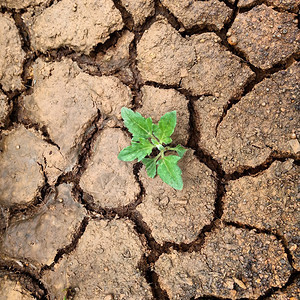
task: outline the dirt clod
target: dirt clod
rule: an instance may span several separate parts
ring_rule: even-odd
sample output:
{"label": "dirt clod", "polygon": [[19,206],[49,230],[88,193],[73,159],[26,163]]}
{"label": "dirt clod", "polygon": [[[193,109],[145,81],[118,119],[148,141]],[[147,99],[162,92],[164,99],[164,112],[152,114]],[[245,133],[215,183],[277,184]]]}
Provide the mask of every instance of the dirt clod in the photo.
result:
{"label": "dirt clod", "polygon": [[33,201],[38,194],[40,189],[45,184],[45,175],[47,176],[47,180],[50,184],[54,184],[57,178],[61,173],[64,168],[65,164],[64,160],[62,156],[55,146],[53,146],[42,140],[41,136],[33,130],[27,130],[22,125],[12,130],[3,133],[0,148],[1,149],[0,156],[0,205],[8,207],[18,204],[25,204]]}
{"label": "dirt clod", "polygon": [[0,14],[0,75],[0,84],[5,92],[6,91],[22,90],[24,88],[21,77],[23,69],[23,65],[25,57],[25,53],[22,49],[20,36],[18,30],[12,17],[8,14]]}
{"label": "dirt clod", "polygon": [[221,43],[221,39],[214,33],[203,33],[205,34],[195,35],[191,38],[196,55],[196,60],[194,64],[188,72],[188,76],[182,78],[181,86],[186,89],[190,90],[195,95],[212,95],[218,98],[218,101],[227,101],[232,98],[240,96],[246,83],[252,79],[254,74],[248,66],[240,60],[241,59],[229,52]]}
{"label": "dirt clod", "polygon": [[85,216],[85,211],[81,205],[75,202],[72,198],[71,192],[72,186],[67,184],[63,184],[57,187],[57,195],[54,193],[50,194],[43,205],[39,209],[35,215],[26,219],[19,220],[12,224],[8,227],[3,238],[3,242],[1,247],[4,254],[10,258],[32,263],[37,267],[41,267],[53,263],[58,250],[66,246],[72,242],[73,235],[78,229],[81,222]]}
{"label": "dirt clod", "polygon": [[257,67],[264,69],[268,69],[284,60],[291,55],[297,53],[300,49],[300,45],[299,41],[300,37],[300,32],[294,22],[295,16],[288,13],[283,13],[275,11],[272,8],[262,4],[245,13],[238,15],[230,29],[232,36],[235,36],[237,40],[237,44],[235,47],[240,51],[242,51],[250,62]]}
{"label": "dirt clod", "polygon": [[138,264],[146,249],[141,243],[137,234],[133,228],[133,224],[129,221],[115,219],[111,221],[99,220],[90,221],[83,235],[79,240],[77,248],[67,256],[63,257],[61,261],[54,266],[53,270],[46,271],[42,280],[52,293],[50,299],[63,299],[63,289],[69,288],[73,289],[75,293],[74,299],[127,299],[148,300],[152,299],[150,288],[142,276],[138,268]]}
{"label": "dirt clod", "polygon": [[299,224],[300,214],[300,204],[298,200],[299,196],[297,181],[299,183],[299,174],[300,168],[294,164],[292,160],[288,160],[285,162],[274,162],[269,169],[262,174],[255,177],[247,176],[234,181],[229,182],[226,195],[224,199],[224,220],[252,226],[261,229],[273,230],[284,237],[293,256],[295,269],[300,270],[300,241],[299,236],[300,228]]}
{"label": "dirt clod", "polygon": [[162,0],[161,3],[173,13],[184,26],[187,30],[195,26],[202,27],[206,27],[218,30],[222,29],[224,25],[228,22],[232,14],[232,10],[228,7],[223,2],[214,0],[203,1],[191,0]]}
{"label": "dirt clod", "polygon": [[46,9],[39,15],[27,18],[26,23],[30,31],[32,42],[32,47],[36,50],[44,52],[48,50],[66,47],[82,53],[89,54],[97,44],[105,42],[109,37],[109,35],[115,31],[122,29],[123,25],[121,14],[116,8],[112,0],[91,1],[93,0],[79,1],[74,4],[73,0],[62,0]]}
{"label": "dirt clod", "polygon": [[214,204],[216,193],[216,186],[212,172],[193,155],[193,151],[189,150],[178,164],[183,172],[183,177],[184,187],[182,191],[177,191],[162,182],[159,177],[149,180],[143,167],[140,178],[146,191],[143,201],[136,209],[142,214],[143,219],[148,225],[152,231],[153,237],[160,243],[166,242],[189,243],[196,239],[202,228],[207,225],[212,221],[214,212]]}
{"label": "dirt clod", "polygon": [[133,174],[133,163],[123,162],[119,161],[117,157],[120,151],[124,148],[130,145],[130,139],[122,130],[115,128],[106,128],[101,132],[94,145],[92,151],[92,156],[87,168],[83,174],[80,181],[80,185],[82,189],[93,197],[94,203],[98,206],[111,208],[120,206],[124,206],[134,201],[140,192],[139,186]]}
{"label": "dirt clod", "polygon": [[154,23],[149,29],[145,31],[140,41],[137,46],[137,55],[138,67],[144,80],[149,81],[172,85],[178,85],[181,79],[181,73],[185,70],[189,70],[192,66],[196,58],[194,50],[190,41],[183,38],[181,36],[164,18]]}
{"label": "dirt clod", "polygon": [[121,0],[121,2],[123,6],[131,15],[133,19],[134,23],[135,26],[139,26],[143,24],[145,22],[146,18],[154,14],[155,9],[154,4],[154,0]]}
{"label": "dirt clod", "polygon": [[195,252],[191,253],[180,253],[174,250],[169,254],[163,254],[159,259],[155,265],[155,269],[159,276],[160,285],[168,292],[170,299],[183,300],[187,300],[193,297],[200,297],[208,295],[217,297],[234,299],[245,298],[255,299],[265,292],[271,287],[282,287],[288,279],[290,274],[290,267],[283,246],[274,237],[264,234],[258,234],[253,231],[231,227],[226,227],[218,230],[207,237],[204,246],[199,253]]}

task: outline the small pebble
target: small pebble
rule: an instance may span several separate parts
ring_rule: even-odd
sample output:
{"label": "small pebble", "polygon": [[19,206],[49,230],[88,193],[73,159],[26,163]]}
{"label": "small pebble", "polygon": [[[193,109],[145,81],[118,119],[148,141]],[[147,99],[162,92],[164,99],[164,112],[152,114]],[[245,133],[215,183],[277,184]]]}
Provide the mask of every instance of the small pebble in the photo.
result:
{"label": "small pebble", "polygon": [[238,42],[236,37],[235,36],[231,36],[228,38],[228,42],[229,44],[235,46],[233,45],[237,45]]}
{"label": "small pebble", "polygon": [[18,145],[17,144],[16,149],[20,149],[20,145]]}
{"label": "small pebble", "polygon": [[296,139],[297,137],[296,133],[292,133],[290,137],[292,138],[290,139]]}

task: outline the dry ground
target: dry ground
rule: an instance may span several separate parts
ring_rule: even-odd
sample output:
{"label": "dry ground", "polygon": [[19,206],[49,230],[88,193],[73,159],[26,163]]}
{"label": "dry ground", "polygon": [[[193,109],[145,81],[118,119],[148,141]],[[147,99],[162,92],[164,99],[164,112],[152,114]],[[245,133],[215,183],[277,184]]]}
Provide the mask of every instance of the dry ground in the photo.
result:
{"label": "dry ground", "polygon": [[[299,0],[75,0],[0,0],[0,299],[102,299],[106,300],[147,299],[261,299],[300,300],[300,214],[299,159],[300,62]],[[130,136],[123,126],[119,110],[124,106],[131,108],[156,121],[166,112],[176,109],[179,123],[172,139],[189,149],[180,163],[183,172],[184,190],[177,191],[162,183],[159,178],[148,179],[142,165],[117,161],[119,150],[129,144]]]}

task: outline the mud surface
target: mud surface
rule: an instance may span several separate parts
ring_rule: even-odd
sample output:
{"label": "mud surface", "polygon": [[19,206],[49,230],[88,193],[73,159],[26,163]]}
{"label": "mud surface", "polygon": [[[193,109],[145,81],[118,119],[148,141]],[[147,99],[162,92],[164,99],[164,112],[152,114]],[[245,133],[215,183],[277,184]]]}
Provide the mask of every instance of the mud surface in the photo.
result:
{"label": "mud surface", "polygon": [[[12,1],[0,0],[0,296],[0,300],[29,299],[102,299],[106,300],[147,299],[168,300],[225,299],[300,300],[300,214],[299,199],[300,117],[300,61],[299,0],[172,0],[101,0],[97,1],[43,0]],[[149,179],[141,164],[121,162],[117,158],[119,151],[130,143],[130,135],[122,124],[120,110],[124,105],[156,121],[168,111],[177,110],[178,125],[172,137],[174,146],[179,143],[189,149],[179,164],[183,172],[184,190],[176,191],[157,179]]]}

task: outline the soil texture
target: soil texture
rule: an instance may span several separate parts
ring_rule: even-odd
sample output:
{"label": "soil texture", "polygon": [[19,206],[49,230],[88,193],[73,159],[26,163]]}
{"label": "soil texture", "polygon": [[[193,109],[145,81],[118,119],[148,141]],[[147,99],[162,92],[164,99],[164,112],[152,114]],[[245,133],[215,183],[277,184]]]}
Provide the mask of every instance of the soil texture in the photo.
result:
{"label": "soil texture", "polygon": [[[300,24],[299,18],[300,0],[53,0],[0,0],[0,300],[90,300],[198,300],[203,299],[300,300],[300,116]],[[163,183],[159,177],[149,178],[142,163],[120,161],[117,157],[120,151],[130,144],[131,135],[122,123],[121,107],[130,108],[157,123],[163,114],[176,110],[177,126],[172,137],[172,146],[180,144],[188,150],[178,164],[182,170],[183,190],[178,191]]]}

